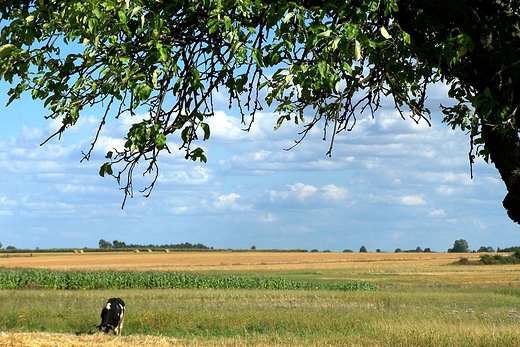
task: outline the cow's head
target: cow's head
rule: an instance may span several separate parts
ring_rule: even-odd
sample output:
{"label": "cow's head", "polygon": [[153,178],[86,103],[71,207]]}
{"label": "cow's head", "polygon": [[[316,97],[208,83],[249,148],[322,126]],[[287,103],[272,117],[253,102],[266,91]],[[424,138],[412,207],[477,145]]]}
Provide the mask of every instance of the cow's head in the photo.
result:
{"label": "cow's head", "polygon": [[111,332],[109,331],[116,328],[113,325],[109,324],[101,324],[96,326],[100,331],[101,332],[106,333],[104,334]]}

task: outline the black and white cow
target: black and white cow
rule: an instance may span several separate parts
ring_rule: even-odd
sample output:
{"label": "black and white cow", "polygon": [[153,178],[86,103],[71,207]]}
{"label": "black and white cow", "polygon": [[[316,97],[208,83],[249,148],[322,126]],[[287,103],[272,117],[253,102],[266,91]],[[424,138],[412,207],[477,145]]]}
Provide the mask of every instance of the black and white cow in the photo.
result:
{"label": "black and white cow", "polygon": [[109,298],[102,310],[101,315],[102,323],[96,326],[101,332],[108,333],[113,328],[115,335],[120,335],[122,330],[123,326],[125,311],[125,304],[122,299],[118,298]]}

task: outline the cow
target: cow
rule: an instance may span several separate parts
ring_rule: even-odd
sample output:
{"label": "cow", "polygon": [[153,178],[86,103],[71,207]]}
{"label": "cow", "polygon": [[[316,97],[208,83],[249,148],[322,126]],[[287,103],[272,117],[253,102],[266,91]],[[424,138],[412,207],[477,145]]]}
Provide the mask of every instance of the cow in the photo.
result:
{"label": "cow", "polygon": [[125,311],[125,304],[122,299],[116,297],[108,299],[105,305],[102,310],[101,315],[102,323],[95,327],[99,328],[100,332],[107,333],[112,329],[114,330],[114,334],[120,336],[123,326]]}

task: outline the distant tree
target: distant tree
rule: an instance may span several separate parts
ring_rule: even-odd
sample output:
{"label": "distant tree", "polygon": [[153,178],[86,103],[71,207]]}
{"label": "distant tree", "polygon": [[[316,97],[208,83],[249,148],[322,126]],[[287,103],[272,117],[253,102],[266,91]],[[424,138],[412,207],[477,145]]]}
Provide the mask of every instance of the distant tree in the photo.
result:
{"label": "distant tree", "polygon": [[331,250],[327,249],[322,251],[324,253],[328,253],[333,252]]}
{"label": "distant tree", "polygon": [[419,246],[417,246],[415,250],[415,252],[423,252],[422,248]]}
{"label": "distant tree", "polygon": [[2,248],[2,243],[0,243],[0,248]]}
{"label": "distant tree", "polygon": [[431,253],[432,252],[430,248],[428,247],[424,249],[424,252],[427,253]]}
{"label": "distant tree", "polygon": [[454,242],[454,244],[453,248],[449,249],[448,250],[449,253],[463,253],[470,252],[469,247],[467,241],[463,239],[459,239]]}
{"label": "distant tree", "polygon": [[397,249],[393,252],[398,253],[402,252],[402,249],[398,248],[395,248]]}
{"label": "distant tree", "polygon": [[376,249],[376,252],[380,253],[382,251],[379,249],[380,248]]}
{"label": "distant tree", "polygon": [[494,250],[491,246],[485,247],[486,246],[482,246],[476,251],[480,253],[481,252],[494,252]]}
{"label": "distant tree", "polygon": [[512,247],[508,247],[501,249],[502,248],[497,248],[497,252],[517,252],[515,251],[520,250],[520,246],[510,246]]}
{"label": "distant tree", "polygon": [[112,244],[107,241],[103,239],[100,239],[99,242],[99,247],[100,249],[104,249],[111,248],[112,246]]}
{"label": "distant tree", "polygon": [[350,249],[349,249],[344,249],[343,252],[348,253],[350,253],[354,251]]}
{"label": "distant tree", "polygon": [[317,249],[313,249],[309,252],[319,252],[319,250]]}
{"label": "distant tree", "polygon": [[5,248],[8,250],[16,250],[16,247],[14,246],[10,246],[12,245],[8,246]]}
{"label": "distant tree", "polygon": [[367,250],[365,246],[361,246],[360,251],[359,249],[360,254],[362,252],[367,252]]}
{"label": "distant tree", "polygon": [[126,248],[126,246],[125,242],[121,242],[117,240],[114,240],[113,243],[113,248]]}
{"label": "distant tree", "polygon": [[251,248],[251,250],[256,250],[256,246],[254,244]]}

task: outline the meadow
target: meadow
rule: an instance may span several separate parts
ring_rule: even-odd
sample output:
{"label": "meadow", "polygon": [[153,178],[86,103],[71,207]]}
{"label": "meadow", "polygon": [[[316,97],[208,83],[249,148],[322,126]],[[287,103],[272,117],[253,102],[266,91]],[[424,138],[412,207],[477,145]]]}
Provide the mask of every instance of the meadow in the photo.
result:
{"label": "meadow", "polygon": [[[116,343],[123,346],[411,346],[517,346],[520,338],[520,274],[518,265],[458,265],[461,256],[477,259],[478,255],[466,254],[304,253],[222,252],[214,253],[172,253],[112,254],[51,254],[14,256],[0,259],[0,273],[9,269],[41,269],[57,271],[122,271],[144,273],[176,272],[202,278],[259,278],[297,283],[322,284],[320,288],[239,289],[233,288],[119,289],[63,290],[44,289],[28,282],[23,289],[0,289],[0,346],[107,346]],[[95,329],[104,300],[112,296],[121,296],[127,304],[127,320],[121,337],[98,335]],[[334,289],[330,285],[349,282],[369,283],[371,288],[360,287],[356,290]]]}

